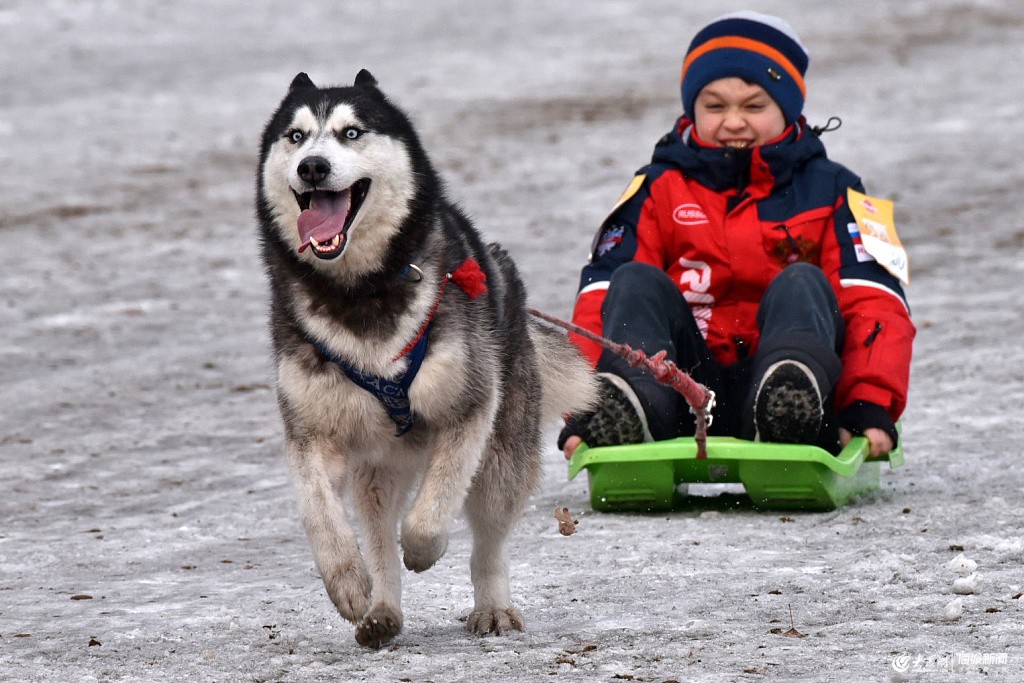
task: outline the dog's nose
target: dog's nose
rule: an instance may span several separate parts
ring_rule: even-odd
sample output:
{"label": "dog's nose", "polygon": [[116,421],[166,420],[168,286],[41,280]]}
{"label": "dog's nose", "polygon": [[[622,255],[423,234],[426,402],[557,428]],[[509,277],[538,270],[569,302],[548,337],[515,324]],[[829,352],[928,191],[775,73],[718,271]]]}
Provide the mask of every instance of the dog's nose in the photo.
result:
{"label": "dog's nose", "polygon": [[320,156],[311,156],[302,160],[297,167],[297,171],[300,178],[306,182],[315,185],[323,180],[330,174],[331,168],[328,160]]}

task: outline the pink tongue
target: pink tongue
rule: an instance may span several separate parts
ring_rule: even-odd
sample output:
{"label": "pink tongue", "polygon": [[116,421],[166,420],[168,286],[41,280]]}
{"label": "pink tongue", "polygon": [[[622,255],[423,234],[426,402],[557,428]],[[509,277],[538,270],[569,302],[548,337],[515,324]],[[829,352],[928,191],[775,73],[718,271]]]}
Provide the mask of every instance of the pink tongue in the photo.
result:
{"label": "pink tongue", "polygon": [[311,237],[321,244],[329,242],[336,236],[342,233],[350,207],[350,192],[346,191],[342,193],[328,193],[314,192],[311,199],[310,208],[301,212],[297,221],[297,225],[301,240],[299,252],[303,251],[309,246]]}

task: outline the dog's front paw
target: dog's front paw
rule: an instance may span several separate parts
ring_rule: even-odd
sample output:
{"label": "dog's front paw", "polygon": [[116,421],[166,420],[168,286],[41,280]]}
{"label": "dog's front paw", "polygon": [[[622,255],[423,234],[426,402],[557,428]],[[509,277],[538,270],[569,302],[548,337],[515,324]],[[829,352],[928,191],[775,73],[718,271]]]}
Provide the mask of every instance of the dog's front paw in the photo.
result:
{"label": "dog's front paw", "polygon": [[513,629],[521,631],[525,630],[524,621],[519,611],[512,607],[504,609],[496,608],[475,610],[470,614],[467,623],[467,629],[471,632],[482,636],[492,633],[500,635]]}
{"label": "dog's front paw", "polygon": [[401,540],[404,563],[407,569],[418,573],[426,570],[433,566],[441,557],[447,549],[448,541],[447,533],[438,533],[434,534],[415,529],[411,525],[405,524],[402,529]]}
{"label": "dog's front paw", "polygon": [[355,640],[362,646],[375,649],[381,648],[399,634],[403,626],[403,617],[400,611],[388,605],[375,605],[356,627]]}
{"label": "dog's front paw", "polygon": [[329,596],[341,616],[353,623],[358,624],[366,614],[369,608],[369,598],[372,586],[372,580],[363,563],[359,562],[336,567],[325,574],[324,579],[325,586]]}

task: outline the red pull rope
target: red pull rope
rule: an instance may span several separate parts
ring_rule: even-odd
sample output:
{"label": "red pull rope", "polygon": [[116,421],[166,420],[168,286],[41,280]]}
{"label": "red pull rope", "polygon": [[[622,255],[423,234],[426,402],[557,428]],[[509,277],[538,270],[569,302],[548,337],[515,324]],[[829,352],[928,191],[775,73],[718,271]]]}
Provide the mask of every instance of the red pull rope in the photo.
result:
{"label": "red pull rope", "polygon": [[714,392],[694,380],[671,361],[665,359],[666,351],[663,350],[649,357],[641,350],[634,349],[629,345],[615,342],[595,334],[575,324],[530,308],[527,312],[538,318],[597,343],[626,360],[631,366],[641,368],[651,373],[657,381],[674,389],[684,397],[696,417],[695,441],[698,449],[697,457],[702,459],[707,457],[706,443],[707,429],[711,421],[711,411],[715,402]]}

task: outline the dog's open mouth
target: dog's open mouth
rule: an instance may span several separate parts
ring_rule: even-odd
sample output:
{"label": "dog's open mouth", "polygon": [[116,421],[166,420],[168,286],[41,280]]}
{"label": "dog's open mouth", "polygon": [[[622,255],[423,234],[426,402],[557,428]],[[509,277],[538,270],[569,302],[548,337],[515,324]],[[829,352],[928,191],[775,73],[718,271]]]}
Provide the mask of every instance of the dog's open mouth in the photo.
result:
{"label": "dog's open mouth", "polygon": [[329,191],[317,190],[301,194],[293,192],[301,210],[297,223],[300,239],[299,253],[312,246],[313,253],[319,258],[329,260],[341,255],[346,245],[347,233],[367,195],[371,180],[363,178],[344,191]]}

